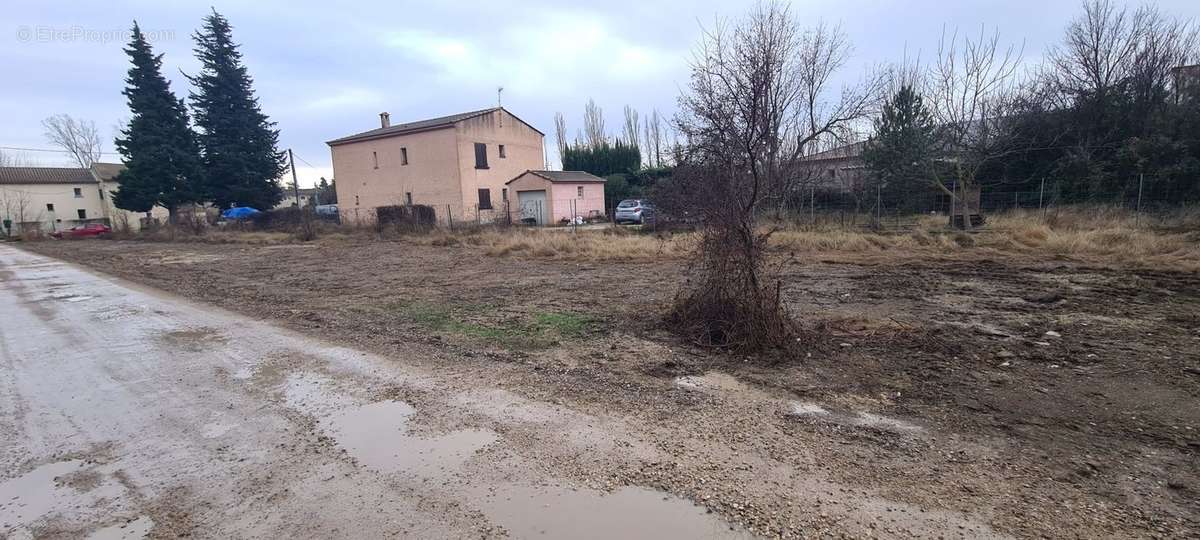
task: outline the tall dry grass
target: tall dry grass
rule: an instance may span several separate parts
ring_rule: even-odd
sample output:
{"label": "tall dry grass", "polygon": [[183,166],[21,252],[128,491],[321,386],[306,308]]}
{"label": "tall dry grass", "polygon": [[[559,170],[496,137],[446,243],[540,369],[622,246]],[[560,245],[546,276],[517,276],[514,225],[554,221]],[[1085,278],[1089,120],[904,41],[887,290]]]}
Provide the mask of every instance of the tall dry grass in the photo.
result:
{"label": "tall dry grass", "polygon": [[631,261],[681,257],[689,252],[693,244],[691,234],[659,236],[634,233],[622,228],[576,231],[511,228],[460,232],[439,231],[426,235],[415,235],[408,238],[410,242],[433,246],[470,246],[482,248],[487,255],[496,257],[527,256],[542,258],[602,261]]}
{"label": "tall dry grass", "polygon": [[[826,225],[814,228],[796,225],[773,224],[777,229],[771,240],[771,248],[777,252],[810,253],[890,254],[901,256],[951,256],[962,253],[1004,253],[1147,265],[1163,264],[1200,270],[1200,209],[1186,209],[1164,214],[1139,216],[1126,209],[1096,206],[1059,209],[1054,211],[1021,210],[989,215],[986,226],[969,232],[948,229],[946,216],[917,216],[913,228],[899,232],[877,232]],[[575,232],[517,228],[461,232],[440,232],[412,237],[410,241],[433,246],[470,246],[480,248],[488,255],[603,261],[627,261],[685,257],[696,247],[696,234],[651,235],[618,228]]]}

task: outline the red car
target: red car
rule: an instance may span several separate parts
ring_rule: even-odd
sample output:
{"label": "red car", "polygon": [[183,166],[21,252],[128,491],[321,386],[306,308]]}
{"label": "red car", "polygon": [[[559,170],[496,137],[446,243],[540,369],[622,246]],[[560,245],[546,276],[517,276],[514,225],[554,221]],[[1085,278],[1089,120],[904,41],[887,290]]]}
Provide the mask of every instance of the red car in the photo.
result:
{"label": "red car", "polygon": [[98,237],[111,233],[111,228],[106,225],[98,223],[92,223],[73,227],[64,231],[55,231],[50,234],[55,238],[77,238]]}

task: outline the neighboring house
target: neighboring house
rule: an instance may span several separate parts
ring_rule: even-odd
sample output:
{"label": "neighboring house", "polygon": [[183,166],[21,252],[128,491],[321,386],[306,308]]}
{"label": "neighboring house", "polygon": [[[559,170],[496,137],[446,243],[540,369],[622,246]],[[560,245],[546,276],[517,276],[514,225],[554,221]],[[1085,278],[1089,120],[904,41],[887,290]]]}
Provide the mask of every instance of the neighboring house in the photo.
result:
{"label": "neighboring house", "polygon": [[359,222],[374,221],[375,207],[410,204],[427,205],[434,208],[440,221],[455,220],[488,222],[504,216],[516,205],[509,202],[506,182],[528,170],[544,168],[544,134],[504,109],[499,107],[392,126],[387,112],[380,114],[381,127],[369,131],[329,141],[340,211],[344,220]]}
{"label": "neighboring house", "polygon": [[809,173],[811,187],[819,191],[851,192],[864,185],[869,175],[862,157],[866,142],[862,141],[837,147],[800,158]]}
{"label": "neighboring house", "polygon": [[111,203],[112,195],[119,187],[115,177],[123,170],[122,164],[96,163],[89,168],[33,167],[0,167],[0,220],[7,219],[13,221],[13,234],[19,234],[36,230],[50,232],[88,223],[106,223],[115,227],[127,224],[131,230],[139,230],[145,219],[166,219],[167,211],[157,207],[148,213],[134,213],[115,208]]}
{"label": "neighboring house", "polygon": [[512,211],[513,221],[533,221],[540,225],[568,222],[574,217],[596,218],[605,216],[604,179],[581,171],[559,171],[529,170],[506,182],[508,196],[513,198]]}
{"label": "neighboring house", "polygon": [[285,187],[283,191],[284,196],[278,204],[273,208],[278,209],[300,206],[298,207],[307,207],[316,204],[324,204],[319,202],[314,202],[319,190],[316,188],[302,188],[298,189],[299,197],[297,201],[297,191]]}
{"label": "neighboring house", "polygon": [[1174,79],[1174,92],[1175,100],[1177,104],[1185,100],[1192,99],[1200,88],[1200,65],[1177,66],[1171,70],[1172,75]]}

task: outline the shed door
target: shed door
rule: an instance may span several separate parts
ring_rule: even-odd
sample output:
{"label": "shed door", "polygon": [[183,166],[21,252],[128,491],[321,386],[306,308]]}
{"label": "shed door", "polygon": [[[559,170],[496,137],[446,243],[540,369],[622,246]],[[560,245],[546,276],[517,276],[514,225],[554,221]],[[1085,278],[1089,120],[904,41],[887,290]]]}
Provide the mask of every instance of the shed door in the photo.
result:
{"label": "shed door", "polygon": [[545,225],[548,218],[547,198],[545,190],[537,190],[533,191],[518,191],[517,194],[520,207],[520,217],[521,221],[533,220],[539,225]]}

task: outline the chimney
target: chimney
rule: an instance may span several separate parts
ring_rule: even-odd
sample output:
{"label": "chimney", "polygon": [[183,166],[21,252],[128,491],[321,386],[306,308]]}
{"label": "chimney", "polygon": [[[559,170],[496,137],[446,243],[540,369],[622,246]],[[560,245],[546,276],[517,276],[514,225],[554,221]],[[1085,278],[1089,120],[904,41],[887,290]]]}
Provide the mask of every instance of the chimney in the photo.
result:
{"label": "chimney", "polygon": [[381,128],[386,128],[390,127],[390,116],[388,112],[383,112],[378,115],[380,116]]}

